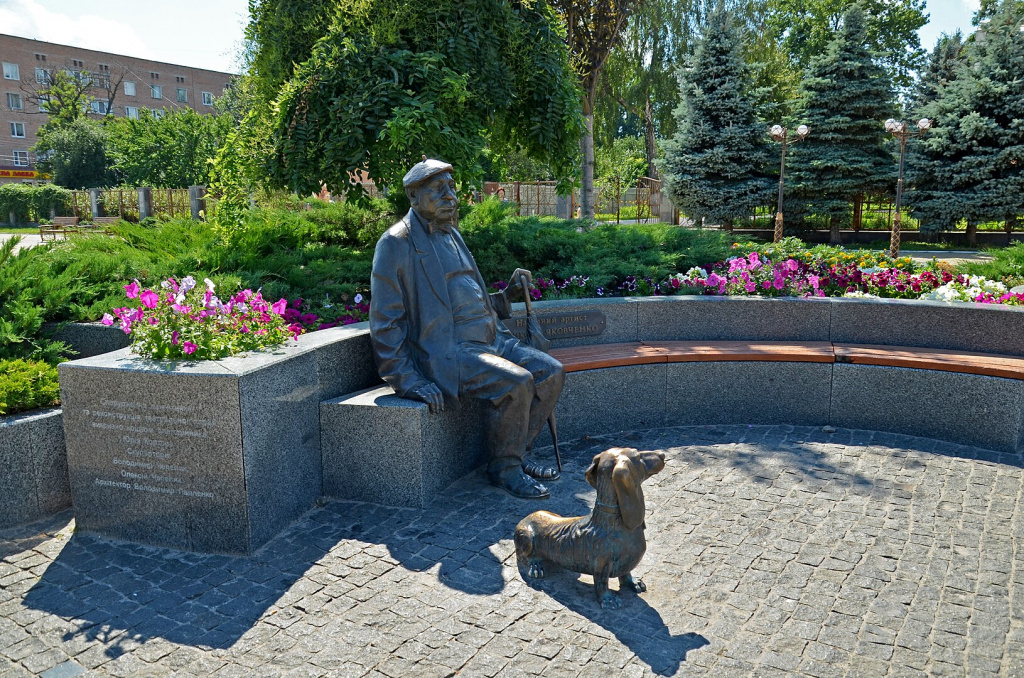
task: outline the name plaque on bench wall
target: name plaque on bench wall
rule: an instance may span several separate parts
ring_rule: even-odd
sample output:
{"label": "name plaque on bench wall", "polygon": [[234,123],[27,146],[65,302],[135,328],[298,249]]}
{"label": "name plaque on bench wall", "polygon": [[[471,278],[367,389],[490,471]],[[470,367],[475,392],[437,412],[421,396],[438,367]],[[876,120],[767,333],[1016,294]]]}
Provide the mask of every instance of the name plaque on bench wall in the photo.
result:
{"label": "name plaque on bench wall", "polygon": [[[603,312],[595,310],[555,313],[538,313],[534,315],[546,337],[550,340],[602,335],[606,328],[606,318]],[[520,340],[524,340],[527,329],[527,320],[526,315],[503,320],[507,328]]]}

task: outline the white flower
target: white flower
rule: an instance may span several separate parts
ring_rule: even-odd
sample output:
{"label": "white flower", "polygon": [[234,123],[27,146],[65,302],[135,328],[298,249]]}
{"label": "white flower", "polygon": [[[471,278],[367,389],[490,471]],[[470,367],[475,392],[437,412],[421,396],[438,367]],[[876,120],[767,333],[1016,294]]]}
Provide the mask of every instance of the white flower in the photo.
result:
{"label": "white flower", "polygon": [[686,277],[690,279],[694,279],[698,277],[705,279],[708,277],[708,273],[702,268],[698,267],[693,267],[686,272]]}
{"label": "white flower", "polygon": [[215,284],[208,278],[204,278],[204,282],[207,288],[211,292],[215,290]]}
{"label": "white flower", "polygon": [[843,296],[847,298],[880,298],[876,295],[859,291],[848,291]]}
{"label": "white flower", "polygon": [[357,294],[354,299],[354,303],[358,304],[362,303],[363,299],[363,297],[361,294]]}
{"label": "white flower", "polygon": [[184,295],[185,294],[196,286],[196,280],[191,276],[187,276],[181,281],[181,285],[179,289],[179,294]]}

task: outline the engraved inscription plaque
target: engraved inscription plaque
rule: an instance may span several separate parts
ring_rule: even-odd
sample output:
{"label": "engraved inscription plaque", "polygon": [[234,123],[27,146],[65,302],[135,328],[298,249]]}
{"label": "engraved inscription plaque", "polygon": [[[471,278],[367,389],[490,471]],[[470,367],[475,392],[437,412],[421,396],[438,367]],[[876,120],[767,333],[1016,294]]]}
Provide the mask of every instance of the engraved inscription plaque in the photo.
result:
{"label": "engraved inscription plaque", "polygon": [[[593,310],[551,313],[539,313],[534,316],[538,321],[546,337],[552,340],[591,336],[597,336],[603,333],[606,327],[606,317],[601,311]],[[503,321],[507,328],[520,339],[524,339],[527,327],[527,319],[524,315]]]}

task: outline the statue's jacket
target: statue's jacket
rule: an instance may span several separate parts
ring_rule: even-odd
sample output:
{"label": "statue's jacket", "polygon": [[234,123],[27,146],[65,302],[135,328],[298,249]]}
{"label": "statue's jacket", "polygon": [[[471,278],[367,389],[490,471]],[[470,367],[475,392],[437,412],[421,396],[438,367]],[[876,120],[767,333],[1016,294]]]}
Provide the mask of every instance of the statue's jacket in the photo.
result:
{"label": "statue's jacket", "polygon": [[[373,260],[371,281],[370,332],[379,374],[400,396],[406,397],[409,392],[429,381],[437,385],[446,398],[457,399],[459,390],[459,353],[456,346],[454,321],[445,274],[423,223],[411,209],[402,219],[391,227],[378,241]],[[502,294],[484,295],[484,300],[496,326],[495,354],[502,355],[518,342],[499,319],[496,304],[504,318],[509,316],[508,303]],[[473,272],[482,291],[487,287],[474,260],[457,229],[452,229],[452,236],[462,255],[471,263]]]}

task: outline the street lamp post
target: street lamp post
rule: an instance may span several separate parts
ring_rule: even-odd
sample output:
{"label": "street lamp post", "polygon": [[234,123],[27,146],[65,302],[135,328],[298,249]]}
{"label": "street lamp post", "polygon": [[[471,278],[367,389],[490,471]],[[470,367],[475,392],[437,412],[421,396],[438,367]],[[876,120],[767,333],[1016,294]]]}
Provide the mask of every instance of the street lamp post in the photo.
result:
{"label": "street lamp post", "polygon": [[[777,211],[775,218],[774,243],[778,243],[783,238],[783,191],[788,129],[780,125],[775,125],[770,128],[769,133],[774,140],[782,143],[780,174]],[[809,133],[809,126],[801,124],[796,130],[796,137],[791,143],[796,143],[803,140]]]}
{"label": "street lamp post", "polygon": [[889,119],[885,121],[885,129],[895,137],[899,139],[900,145],[895,211],[892,226],[890,248],[890,256],[894,258],[898,257],[900,248],[900,233],[902,217],[901,211],[902,203],[904,159],[907,139],[913,137],[922,135],[930,129],[931,121],[925,117],[917,122],[917,129],[911,131],[905,122]]}

